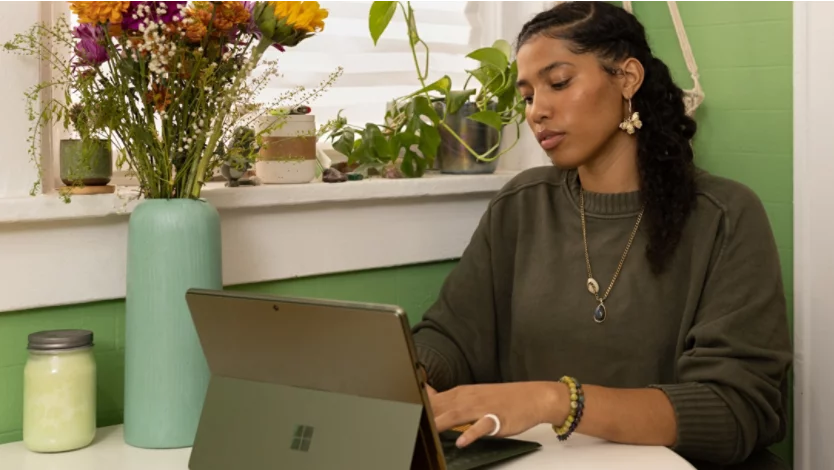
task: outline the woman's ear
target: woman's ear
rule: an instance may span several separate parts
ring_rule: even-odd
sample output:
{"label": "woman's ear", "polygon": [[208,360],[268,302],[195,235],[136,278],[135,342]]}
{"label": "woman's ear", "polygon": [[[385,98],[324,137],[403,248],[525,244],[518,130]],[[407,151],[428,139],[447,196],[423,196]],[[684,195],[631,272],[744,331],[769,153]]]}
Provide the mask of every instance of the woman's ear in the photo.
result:
{"label": "woman's ear", "polygon": [[644,68],[640,61],[634,58],[627,58],[622,64],[620,68],[622,72],[623,82],[623,94],[625,99],[631,99],[637,92],[640,88],[643,82],[645,74]]}

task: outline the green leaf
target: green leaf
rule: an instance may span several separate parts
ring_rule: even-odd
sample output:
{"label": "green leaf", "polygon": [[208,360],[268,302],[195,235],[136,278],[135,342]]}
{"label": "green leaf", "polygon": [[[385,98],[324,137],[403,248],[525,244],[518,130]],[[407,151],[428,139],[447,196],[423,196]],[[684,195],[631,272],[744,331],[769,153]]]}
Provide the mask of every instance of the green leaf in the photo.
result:
{"label": "green leaf", "polygon": [[432,91],[436,91],[441,93],[445,96],[449,93],[452,84],[451,79],[447,74],[436,81],[417,91],[408,96],[415,96]]}
{"label": "green leaf", "polygon": [[498,39],[493,43],[492,47],[499,50],[504,54],[509,62],[512,52],[512,48],[509,42],[503,39]]}
{"label": "green leaf", "polygon": [[[511,110],[521,98],[515,85],[517,77],[517,67],[515,62],[512,62],[510,69],[510,73],[507,79],[507,86],[500,90],[496,94],[498,101],[496,111],[502,113],[508,110]],[[522,99],[522,110],[526,105]]]}
{"label": "green leaf", "polygon": [[488,64],[496,68],[497,70],[502,71],[507,68],[509,64],[509,60],[502,50],[492,47],[486,47],[475,50],[466,56],[484,64]]}
{"label": "green leaf", "polygon": [[354,148],[354,134],[352,131],[348,131],[341,134],[339,138],[333,143],[333,148],[344,155],[349,156]]}
{"label": "green leaf", "polygon": [[441,142],[441,138],[439,130],[435,127],[425,124],[421,127],[419,148],[424,157],[429,161],[429,163],[433,162],[437,154],[438,149]]}
{"label": "green leaf", "polygon": [[460,110],[464,104],[468,101],[469,97],[475,93],[476,89],[469,89],[465,90],[452,90],[447,96],[446,104],[447,106],[446,112],[449,114],[454,114]]}
{"label": "green leaf", "polygon": [[426,160],[409,148],[407,148],[401,164],[401,170],[404,175],[411,178],[420,177],[424,174],[426,167]]}
{"label": "green leaf", "polygon": [[439,115],[426,97],[422,96],[418,96],[413,99],[411,104],[410,111],[413,116],[426,116],[435,125],[439,123],[440,119]]}
{"label": "green leaf", "polygon": [[372,142],[377,161],[390,161],[395,160],[396,154],[393,150],[389,141],[380,131],[374,134]]}
{"label": "green leaf", "polygon": [[377,45],[378,40],[388,26],[396,10],[396,2],[392,1],[374,1],[370,9],[369,16],[369,30],[375,46]]}
{"label": "green leaf", "polygon": [[497,80],[500,75],[492,68],[488,66],[481,66],[476,69],[467,72],[470,74],[484,87],[491,86],[494,81]]}
{"label": "green leaf", "polygon": [[474,113],[467,118],[481,123],[482,123],[491,127],[499,131],[503,128],[503,123],[500,114],[494,111],[487,110]]}

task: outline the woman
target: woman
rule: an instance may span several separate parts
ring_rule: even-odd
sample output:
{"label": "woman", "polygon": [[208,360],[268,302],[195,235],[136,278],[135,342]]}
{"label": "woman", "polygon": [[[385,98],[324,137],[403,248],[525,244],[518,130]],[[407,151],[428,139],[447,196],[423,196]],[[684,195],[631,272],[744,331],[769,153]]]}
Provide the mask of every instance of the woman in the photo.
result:
{"label": "woman", "polygon": [[555,166],[530,169],[517,176],[492,200],[460,262],[443,285],[439,299],[414,328],[415,345],[428,375],[432,408],[439,431],[474,422],[457,443],[461,447],[484,435],[512,436],[542,423],[551,424],[561,440],[576,432],[622,443],[669,446],[700,468],[768,468],[782,465],[765,449],[786,436],[787,380],[791,357],[784,293],[777,250],[764,208],[754,193],[743,185],[696,169],[690,144],[697,126],[685,113],[681,89],[674,84],[666,65],[652,55],[642,26],[632,15],[608,3],[568,2],[541,13],[524,26],[517,40],[518,87],[527,104],[527,121]]}

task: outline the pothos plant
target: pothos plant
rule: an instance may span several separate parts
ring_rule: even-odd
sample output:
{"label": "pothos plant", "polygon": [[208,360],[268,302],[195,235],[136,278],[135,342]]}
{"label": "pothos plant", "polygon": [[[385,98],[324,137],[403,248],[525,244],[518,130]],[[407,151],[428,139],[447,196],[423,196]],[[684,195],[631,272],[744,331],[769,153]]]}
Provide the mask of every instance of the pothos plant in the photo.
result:
{"label": "pothos plant", "polygon": [[[448,74],[429,84],[429,46],[419,35],[415,14],[410,2],[377,1],[372,4],[369,14],[369,31],[375,46],[399,9],[404,16],[412,56],[421,89],[395,100],[388,106],[383,124],[367,123],[362,127],[349,124],[348,119],[339,115],[329,136],[335,149],[348,157],[348,162],[364,169],[378,169],[385,166],[396,165],[406,177],[419,177],[432,166],[441,142],[441,129],[456,140],[476,158],[483,161],[494,160],[511,149],[516,143],[518,138],[502,152],[497,152],[502,143],[502,131],[505,126],[515,124],[517,132],[524,117],[525,104],[516,90],[517,64],[511,57],[511,45],[505,40],[496,40],[491,47],[478,48],[465,56],[476,61],[477,66],[466,71],[467,77],[462,88],[455,88]],[[472,101],[478,110],[467,118],[498,130],[499,141],[481,155],[447,124],[446,117],[460,111],[465,104]],[[417,52],[418,46],[423,46],[424,58],[422,67]]]}

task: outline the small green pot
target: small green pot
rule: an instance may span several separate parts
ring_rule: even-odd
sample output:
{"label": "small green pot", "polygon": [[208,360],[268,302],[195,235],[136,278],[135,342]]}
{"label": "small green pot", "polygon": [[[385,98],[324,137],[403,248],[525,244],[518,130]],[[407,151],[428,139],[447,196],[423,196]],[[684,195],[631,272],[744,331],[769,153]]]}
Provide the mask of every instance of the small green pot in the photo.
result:
{"label": "small green pot", "polygon": [[82,185],[87,186],[103,186],[108,184],[112,177],[112,146],[110,140],[102,139],[62,139],[60,143],[60,176],[63,183],[68,186]]}

